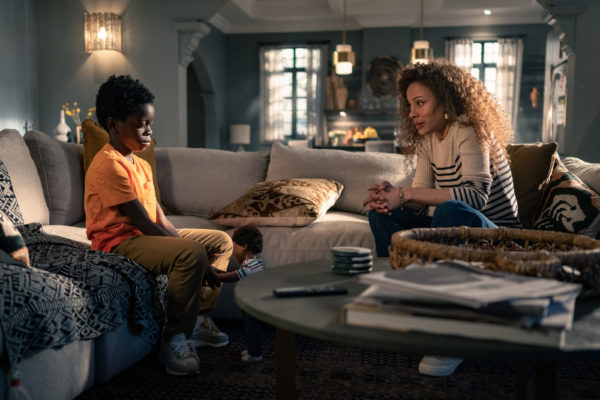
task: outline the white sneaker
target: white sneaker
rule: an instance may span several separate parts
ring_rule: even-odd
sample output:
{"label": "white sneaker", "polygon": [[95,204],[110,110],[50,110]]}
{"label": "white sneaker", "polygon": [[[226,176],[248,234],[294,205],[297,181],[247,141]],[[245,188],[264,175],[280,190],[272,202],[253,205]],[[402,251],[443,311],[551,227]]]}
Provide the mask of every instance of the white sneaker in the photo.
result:
{"label": "white sneaker", "polygon": [[199,360],[196,352],[192,344],[188,341],[183,333],[180,333],[173,336],[169,342],[162,341],[159,350],[159,361],[165,365],[166,373],[170,375],[191,375],[199,373]]}
{"label": "white sneaker", "polygon": [[447,357],[433,356],[425,355],[419,365],[419,373],[432,376],[438,376],[438,377],[451,375],[464,359],[460,358],[453,358]]}
{"label": "white sneaker", "polygon": [[263,360],[263,356],[261,355],[257,356],[253,356],[248,353],[248,350],[243,350],[241,353],[242,358],[241,359],[242,362],[249,363],[255,363],[262,362]]}
{"label": "white sneaker", "polygon": [[220,331],[211,318],[207,316],[199,316],[190,339],[194,346],[198,347],[205,346],[219,347],[227,345],[229,341],[228,335]]}

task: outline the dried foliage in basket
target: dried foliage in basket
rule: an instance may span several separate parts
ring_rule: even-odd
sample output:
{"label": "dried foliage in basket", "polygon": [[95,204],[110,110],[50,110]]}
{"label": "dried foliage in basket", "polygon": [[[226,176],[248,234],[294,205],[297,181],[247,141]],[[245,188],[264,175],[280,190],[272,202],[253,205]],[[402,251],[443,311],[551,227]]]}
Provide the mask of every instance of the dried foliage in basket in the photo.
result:
{"label": "dried foliage in basket", "polygon": [[393,234],[390,249],[390,261],[393,269],[401,269],[414,262],[421,263],[444,259],[454,259],[472,262],[481,262],[486,269],[496,270],[525,275],[558,279],[582,284],[582,295],[588,297],[600,295],[600,241],[586,236],[559,232],[501,228],[496,229],[482,228],[471,228],[462,226],[446,228],[420,228],[400,231]]}

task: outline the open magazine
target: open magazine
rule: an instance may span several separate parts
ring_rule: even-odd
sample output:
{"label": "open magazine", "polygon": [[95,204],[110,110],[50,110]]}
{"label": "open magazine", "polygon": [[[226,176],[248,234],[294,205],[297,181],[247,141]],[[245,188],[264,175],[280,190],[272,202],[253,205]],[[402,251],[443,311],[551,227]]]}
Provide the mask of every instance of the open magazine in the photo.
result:
{"label": "open magazine", "polygon": [[455,261],[442,261],[424,264],[411,264],[404,269],[362,275],[358,278],[365,283],[377,285],[391,289],[400,287],[405,296],[409,295],[422,300],[437,300],[475,308],[480,308],[496,303],[530,299],[551,299],[557,296],[568,295],[577,295],[581,289],[581,285],[556,280],[516,275],[506,273],[487,271],[475,266],[466,263]]}

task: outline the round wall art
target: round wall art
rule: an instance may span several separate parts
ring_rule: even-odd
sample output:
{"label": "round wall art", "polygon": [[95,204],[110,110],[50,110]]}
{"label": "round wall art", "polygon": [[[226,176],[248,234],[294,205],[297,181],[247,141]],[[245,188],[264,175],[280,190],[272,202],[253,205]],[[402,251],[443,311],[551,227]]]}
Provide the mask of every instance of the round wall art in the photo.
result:
{"label": "round wall art", "polygon": [[372,92],[374,96],[384,98],[394,96],[396,93],[396,75],[402,69],[402,64],[394,56],[381,56],[373,59],[369,64],[367,70],[367,75],[366,79],[368,88]]}

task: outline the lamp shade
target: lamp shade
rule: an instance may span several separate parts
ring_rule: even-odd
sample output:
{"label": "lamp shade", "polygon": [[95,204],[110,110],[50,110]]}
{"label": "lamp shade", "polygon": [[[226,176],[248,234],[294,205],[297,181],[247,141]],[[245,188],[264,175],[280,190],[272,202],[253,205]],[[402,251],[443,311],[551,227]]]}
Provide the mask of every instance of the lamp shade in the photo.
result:
{"label": "lamp shade", "polygon": [[420,63],[428,63],[433,57],[433,50],[429,46],[429,42],[425,40],[418,40],[413,43],[413,47],[411,53],[411,64]]}
{"label": "lamp shade", "polygon": [[355,62],[355,55],[352,49],[351,45],[345,44],[338,44],[334,53],[334,59],[333,63],[336,69],[336,74],[341,75],[347,75],[352,73],[352,69]]}
{"label": "lamp shade", "polygon": [[246,124],[235,124],[230,126],[230,143],[235,144],[242,145],[251,143],[250,129],[250,125]]}
{"label": "lamp shade", "polygon": [[121,19],[118,15],[111,13],[84,13],[84,31],[85,51],[89,53],[96,50],[114,50],[121,51]]}

